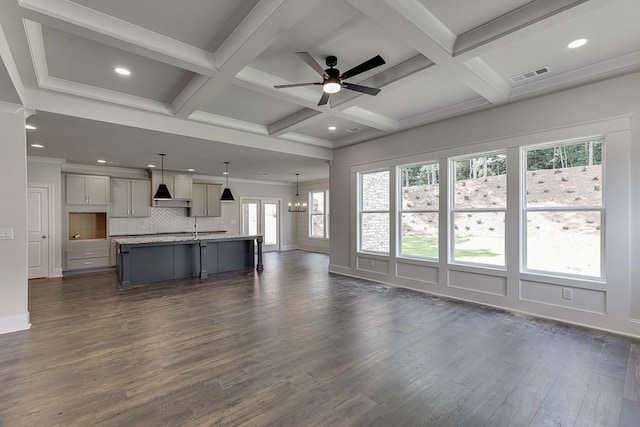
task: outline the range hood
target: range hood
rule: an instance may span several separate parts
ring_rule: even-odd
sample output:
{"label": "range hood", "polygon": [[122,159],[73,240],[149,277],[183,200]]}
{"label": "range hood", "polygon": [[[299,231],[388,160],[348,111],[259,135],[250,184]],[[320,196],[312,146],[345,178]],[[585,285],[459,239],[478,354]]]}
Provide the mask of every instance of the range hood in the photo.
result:
{"label": "range hood", "polygon": [[185,199],[175,199],[157,198],[153,198],[153,207],[161,207],[184,208],[191,208],[191,200]]}

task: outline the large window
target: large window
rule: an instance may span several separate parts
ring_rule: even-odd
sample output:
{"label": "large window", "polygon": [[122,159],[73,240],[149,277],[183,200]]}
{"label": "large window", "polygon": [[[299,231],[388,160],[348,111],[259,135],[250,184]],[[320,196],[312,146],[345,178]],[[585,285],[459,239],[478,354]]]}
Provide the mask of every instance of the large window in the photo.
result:
{"label": "large window", "polygon": [[439,203],[439,171],[437,162],[424,164],[406,166],[400,168],[400,198],[399,227],[400,245],[399,252],[400,256],[437,259],[438,255]]}
{"label": "large window", "polygon": [[389,253],[389,245],[390,233],[389,224],[390,220],[389,205],[389,195],[390,175],[389,171],[379,171],[360,174],[359,226],[359,250],[370,252]]}
{"label": "large window", "polygon": [[456,159],[452,161],[452,202],[451,217],[452,261],[457,262],[482,264],[496,266],[505,266],[505,225],[506,203],[506,156],[503,152]]}
{"label": "large window", "polygon": [[309,237],[318,238],[328,238],[328,191],[323,190],[321,191],[313,191],[309,192],[309,206],[311,207],[309,211]]}
{"label": "large window", "polygon": [[603,139],[590,139],[585,141],[528,148],[524,150],[526,165],[524,208],[524,225],[525,244],[524,269],[571,275],[603,277],[602,265],[603,255],[602,251],[604,212],[603,197]]}

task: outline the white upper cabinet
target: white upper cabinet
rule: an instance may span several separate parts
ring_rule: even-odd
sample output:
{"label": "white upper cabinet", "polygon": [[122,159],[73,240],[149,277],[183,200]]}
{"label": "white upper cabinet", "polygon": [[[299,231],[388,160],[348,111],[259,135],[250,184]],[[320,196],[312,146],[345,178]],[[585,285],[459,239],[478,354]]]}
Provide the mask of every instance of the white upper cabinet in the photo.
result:
{"label": "white upper cabinet", "polygon": [[108,205],[110,200],[109,181],[109,176],[78,175],[68,174],[66,178],[66,194],[67,204],[72,205]]}
{"label": "white upper cabinet", "polygon": [[151,197],[150,181],[143,180],[111,178],[111,200],[110,213],[112,217],[149,217],[151,213],[150,209]]}

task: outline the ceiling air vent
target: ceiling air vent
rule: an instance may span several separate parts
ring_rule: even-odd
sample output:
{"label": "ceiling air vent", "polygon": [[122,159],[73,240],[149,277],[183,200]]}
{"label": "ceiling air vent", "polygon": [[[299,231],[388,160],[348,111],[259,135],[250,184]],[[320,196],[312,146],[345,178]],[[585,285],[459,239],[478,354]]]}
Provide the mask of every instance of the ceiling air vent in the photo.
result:
{"label": "ceiling air vent", "polygon": [[345,130],[350,133],[352,133],[357,132],[361,130],[359,127],[355,127]]}
{"label": "ceiling air vent", "polygon": [[550,72],[550,70],[549,66],[546,66],[535,70],[529,71],[522,74],[517,75],[510,78],[512,82],[516,83],[536,77],[537,77],[543,74]]}

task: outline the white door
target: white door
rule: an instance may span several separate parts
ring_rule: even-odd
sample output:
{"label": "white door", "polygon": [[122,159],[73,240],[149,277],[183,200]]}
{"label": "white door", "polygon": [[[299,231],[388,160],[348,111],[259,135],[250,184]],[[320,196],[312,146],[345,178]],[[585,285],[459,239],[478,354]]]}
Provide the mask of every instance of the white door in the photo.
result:
{"label": "white door", "polygon": [[280,203],[278,200],[266,199],[243,199],[241,207],[242,227],[242,231],[243,235],[263,235],[263,251],[278,251],[280,248],[280,242],[279,235],[280,231],[279,226],[280,215],[279,208]]}
{"label": "white door", "polygon": [[28,187],[28,209],[27,213],[28,219],[28,279],[49,277],[49,192],[47,188],[35,187]]}

